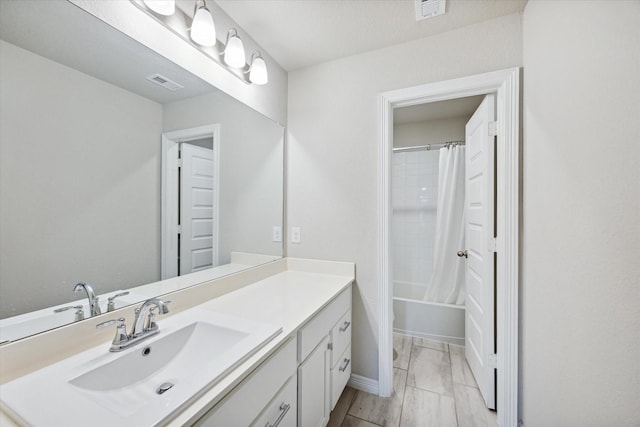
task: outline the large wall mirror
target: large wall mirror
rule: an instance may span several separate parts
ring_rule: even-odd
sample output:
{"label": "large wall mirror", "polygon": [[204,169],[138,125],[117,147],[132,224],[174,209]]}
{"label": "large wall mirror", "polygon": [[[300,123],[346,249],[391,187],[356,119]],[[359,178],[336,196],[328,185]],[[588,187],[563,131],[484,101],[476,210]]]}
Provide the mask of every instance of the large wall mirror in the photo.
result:
{"label": "large wall mirror", "polygon": [[[0,341],[4,343],[132,304],[141,300],[279,258],[283,254],[278,235],[283,219],[283,127],[220,91],[65,0],[1,0],[0,9]],[[80,282],[88,284],[99,300],[92,311],[87,286],[75,286]],[[165,227],[163,217],[182,222]],[[181,169],[166,170],[172,163]]]}

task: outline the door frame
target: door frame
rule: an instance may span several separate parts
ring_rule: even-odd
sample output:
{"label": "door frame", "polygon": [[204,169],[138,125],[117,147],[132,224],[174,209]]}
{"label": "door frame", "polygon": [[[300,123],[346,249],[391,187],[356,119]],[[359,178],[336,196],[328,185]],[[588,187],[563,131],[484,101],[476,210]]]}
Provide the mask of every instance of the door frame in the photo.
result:
{"label": "door frame", "polygon": [[[179,195],[178,162],[179,144],[208,137],[213,137],[214,185],[214,211],[215,219],[213,223],[213,230],[214,236],[219,236],[219,196],[220,158],[219,154],[220,148],[220,124],[214,124],[162,133],[161,197],[161,280],[177,276],[178,236]],[[218,250],[217,246],[219,242],[215,241],[214,258],[217,258]],[[213,259],[214,266],[218,264],[218,259]]]}
{"label": "door frame", "polygon": [[514,426],[518,424],[518,305],[519,265],[520,123],[520,67],[497,71],[380,93],[379,96],[379,174],[378,178],[379,206],[379,236],[378,249],[379,268],[378,383],[378,395],[390,397],[393,386],[393,296],[391,254],[391,166],[393,142],[393,110],[397,108],[478,95],[496,94],[496,114],[498,141],[496,149],[497,157],[497,172],[496,241],[498,260],[496,276],[497,404],[499,426]]}

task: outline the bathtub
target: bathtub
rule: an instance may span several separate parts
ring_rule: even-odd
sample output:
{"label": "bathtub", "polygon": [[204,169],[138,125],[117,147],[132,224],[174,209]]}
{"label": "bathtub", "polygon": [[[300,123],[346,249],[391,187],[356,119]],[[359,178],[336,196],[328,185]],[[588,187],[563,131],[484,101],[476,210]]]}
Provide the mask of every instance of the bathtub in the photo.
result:
{"label": "bathtub", "polygon": [[424,296],[424,286],[405,282],[394,282],[394,290],[393,305],[394,321],[393,325],[394,331],[406,335],[448,342],[453,344],[464,345],[465,327],[465,306],[427,302],[420,299]]}

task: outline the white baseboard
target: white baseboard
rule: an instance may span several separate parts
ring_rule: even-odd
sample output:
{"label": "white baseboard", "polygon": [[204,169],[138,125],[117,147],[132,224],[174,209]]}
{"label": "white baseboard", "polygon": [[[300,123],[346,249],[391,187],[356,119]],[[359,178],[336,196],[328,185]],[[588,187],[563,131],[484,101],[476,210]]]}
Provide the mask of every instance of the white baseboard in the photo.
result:
{"label": "white baseboard", "polygon": [[355,389],[359,390],[373,394],[378,395],[378,391],[379,389],[378,385],[378,381],[369,378],[354,374],[351,374],[350,378],[347,385]]}

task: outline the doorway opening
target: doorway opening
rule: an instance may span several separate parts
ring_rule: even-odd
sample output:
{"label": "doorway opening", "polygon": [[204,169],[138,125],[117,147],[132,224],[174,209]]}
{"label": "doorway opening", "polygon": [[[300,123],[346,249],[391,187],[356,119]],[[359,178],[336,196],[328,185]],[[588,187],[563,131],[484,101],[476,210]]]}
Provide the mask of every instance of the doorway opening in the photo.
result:
{"label": "doorway opening", "polygon": [[163,133],[162,138],[162,158],[161,278],[165,279],[218,266],[219,216],[219,160],[220,134],[219,125],[205,126]]}
{"label": "doorway opening", "polygon": [[[481,330],[492,338],[491,345],[476,346],[476,355],[483,365],[479,371],[488,378],[490,372],[495,385],[493,398],[489,393],[485,398],[489,407],[497,407],[498,422],[502,425],[517,425],[517,375],[518,277],[519,148],[519,68],[510,69],[388,92],[380,94],[380,240],[379,244],[380,268],[379,378],[378,385],[380,396],[391,395],[393,380],[393,312],[394,280],[393,245],[391,237],[393,212],[392,183],[394,136],[394,112],[401,108],[479,96],[483,99],[495,99],[495,107],[485,108],[495,114],[495,120],[488,120],[472,139],[484,138],[485,142],[474,145],[482,151],[491,148],[490,152],[483,153],[479,158],[490,159],[495,162],[495,180],[484,181],[487,188],[473,190],[478,194],[495,193],[495,200],[483,199],[481,204],[489,209],[481,223],[495,227],[495,232],[490,235],[479,234],[473,237],[474,251],[482,255],[481,264],[495,271],[495,276],[486,278],[492,291],[491,301],[481,300],[490,306],[495,325],[484,324],[484,312],[474,320]],[[473,175],[494,174],[494,170],[481,162]],[[474,336],[475,344],[484,339]],[[466,234],[471,234],[466,223]],[[470,135],[466,129],[465,140]],[[401,266],[403,259],[395,263]],[[470,323],[468,313],[465,322]],[[446,288],[442,294],[450,293]],[[459,303],[459,292],[455,297]],[[467,155],[471,148],[467,145]],[[471,187],[468,181],[465,188]]]}

